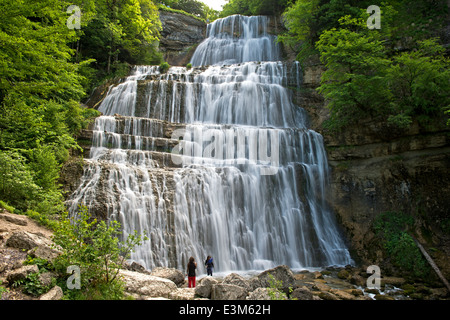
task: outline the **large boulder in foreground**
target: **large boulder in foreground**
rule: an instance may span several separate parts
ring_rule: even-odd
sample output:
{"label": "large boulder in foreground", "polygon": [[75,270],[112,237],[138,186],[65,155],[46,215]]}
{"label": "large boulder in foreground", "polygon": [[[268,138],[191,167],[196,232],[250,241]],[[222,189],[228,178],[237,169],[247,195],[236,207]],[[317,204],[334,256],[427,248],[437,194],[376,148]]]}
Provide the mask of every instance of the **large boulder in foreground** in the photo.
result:
{"label": "large boulder in foreground", "polygon": [[281,287],[284,292],[288,293],[290,287],[294,287],[295,283],[295,279],[293,273],[287,265],[281,265],[274,268],[264,271],[257,276],[251,279],[249,283],[253,290],[257,289],[259,287],[265,288],[270,287],[273,281],[281,282]]}
{"label": "large boulder in foreground", "polygon": [[125,290],[135,298],[138,299],[157,298],[155,297],[169,298],[170,293],[177,290],[177,286],[173,281],[163,278],[141,273],[127,270],[120,270],[119,275],[125,283]]}
{"label": "large boulder in foreground", "polygon": [[184,279],[184,274],[180,271],[174,268],[170,268],[158,267],[151,271],[150,275],[154,276],[168,279],[172,281],[179,287],[184,284],[185,280]]}
{"label": "large boulder in foreground", "polygon": [[217,284],[212,286],[211,299],[214,300],[245,300],[248,294],[248,291],[244,288],[236,285],[230,284]]}
{"label": "large boulder in foreground", "polygon": [[218,284],[217,280],[210,276],[206,276],[199,281],[195,288],[195,294],[201,297],[206,298],[211,298],[212,289],[214,285]]}

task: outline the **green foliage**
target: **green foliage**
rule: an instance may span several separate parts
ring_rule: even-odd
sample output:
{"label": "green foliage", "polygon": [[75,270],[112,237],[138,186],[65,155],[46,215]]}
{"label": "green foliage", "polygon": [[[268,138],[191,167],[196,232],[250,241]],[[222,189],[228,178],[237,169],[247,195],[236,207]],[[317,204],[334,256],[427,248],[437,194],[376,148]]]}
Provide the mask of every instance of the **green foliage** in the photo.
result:
{"label": "green foliage", "polygon": [[51,285],[47,286],[44,286],[39,279],[40,274],[39,272],[37,273],[32,273],[28,275],[25,279],[18,280],[14,282],[12,286],[15,287],[21,287],[23,293],[29,294],[36,297],[41,295],[47,292],[51,287]]}
{"label": "green foliage", "polygon": [[[0,159],[0,199],[15,207],[22,212],[29,210],[36,219],[38,215],[42,221],[49,221],[47,216],[64,211],[63,199],[58,181],[61,164],[68,159],[70,149],[79,149],[73,136],[88,124],[94,112],[81,106],[79,102],[84,96],[90,81],[85,76],[92,78],[91,59],[83,60],[78,51],[72,49],[73,44],[79,41],[80,32],[69,30],[66,25],[67,16],[66,9],[72,3],[58,0],[42,0],[19,1],[3,0],[2,5],[2,18],[0,24]],[[91,19],[90,11],[83,12],[83,23]],[[72,62],[75,54],[78,62]],[[86,1],[88,5],[94,1]]]}
{"label": "green foliage", "polygon": [[[321,55],[321,59],[327,68],[322,76],[321,85],[318,89],[329,102],[328,106],[331,111],[331,117],[326,126],[330,129],[339,129],[362,118],[372,117],[378,117],[392,125],[404,129],[408,127],[414,119],[424,122],[432,117],[442,116],[445,109],[450,103],[448,94],[450,81],[449,60],[443,56],[444,49],[433,39],[418,42],[418,50],[411,52],[405,52],[398,55],[390,55],[384,39],[392,30],[387,26],[383,33],[365,28],[365,19],[347,16],[340,19],[341,29],[333,28],[322,33],[316,46]],[[388,8],[387,12],[393,12]]]}
{"label": "green foliage", "polygon": [[378,215],[374,222],[374,227],[375,233],[383,239],[384,247],[389,257],[391,257],[393,264],[405,271],[410,272],[415,276],[421,277],[425,277],[430,274],[430,269],[426,261],[421,254],[419,249],[414,242],[413,238],[408,233],[408,228],[412,227],[414,223],[414,219],[410,216],[402,213],[392,212],[386,212]]}
{"label": "green foliage", "polygon": [[2,280],[0,280],[0,301],[2,298],[3,293],[10,291],[6,288],[2,286]]}
{"label": "green foliage", "polygon": [[[340,128],[357,119],[368,115],[373,116],[384,113],[391,94],[386,84],[387,80],[385,76],[390,62],[386,57],[383,42],[379,37],[378,33],[374,32],[363,34],[344,28],[337,29],[333,28],[322,33],[316,46],[321,54],[321,59],[327,68],[322,76],[321,85],[318,89],[329,102],[328,107],[332,112],[328,127],[334,129]],[[364,20],[360,19],[353,19],[347,16],[341,19],[341,24],[363,29]]]}
{"label": "green foliage", "polygon": [[34,257],[34,258],[29,255],[27,255],[27,257],[24,263],[24,265],[37,265],[40,273],[43,273],[48,272],[54,270],[54,268],[52,264],[48,261],[45,259]]}
{"label": "green foliage", "polygon": [[34,181],[34,173],[26,163],[26,159],[16,151],[0,151],[0,199],[19,209],[24,209],[34,204],[39,193],[40,193],[41,189]]}
{"label": "green foliage", "polygon": [[444,56],[445,50],[443,47],[437,44],[437,39],[428,39],[423,41],[418,41],[418,49],[415,51],[402,53],[393,57],[391,66],[387,72],[387,78],[389,82],[389,86],[393,92],[392,113],[389,117],[388,121],[396,124],[401,127],[408,127],[414,117],[417,116],[417,121],[424,122],[433,117],[441,117],[446,108],[450,105],[450,97],[448,93],[450,92],[450,60]]}
{"label": "green foliage", "polygon": [[161,73],[165,73],[169,70],[170,66],[167,62],[164,62],[159,65],[159,70]]}
{"label": "green foliage", "polygon": [[192,68],[192,64],[190,63],[189,62],[186,66],[186,67],[188,70]]}
{"label": "green foliage", "polygon": [[[269,296],[271,300],[288,300],[288,296],[287,295],[283,290],[283,284],[281,280],[277,280],[273,275],[269,273],[268,275],[269,279],[268,281],[269,283],[269,288],[267,288],[267,291]],[[290,294],[293,290],[294,289],[290,286],[289,290]]]}
{"label": "green foliage", "polygon": [[15,208],[0,200],[0,207],[6,209],[8,212],[13,213],[14,213],[15,209]]}
{"label": "green foliage", "polygon": [[279,15],[287,8],[290,1],[288,0],[231,0],[224,5],[219,17],[225,17],[231,15],[237,14],[248,15]]}
{"label": "green foliage", "polygon": [[90,217],[86,207],[82,207],[79,212],[77,218],[70,218],[66,215],[63,216],[54,234],[53,241],[63,249],[63,254],[58,257],[54,262],[55,268],[59,271],[61,275],[66,275],[67,267],[73,265],[80,267],[81,273],[81,290],[66,290],[65,294],[70,298],[79,299],[93,299],[102,296],[106,299],[114,299],[123,298],[123,287],[120,280],[117,276],[123,262],[122,257],[127,258],[135,246],[141,244],[143,240],[147,239],[145,235],[142,237],[136,233],[129,235],[127,239],[123,242],[119,241],[120,229],[120,224],[116,221],[110,221],[108,224],[104,221],[98,222]]}

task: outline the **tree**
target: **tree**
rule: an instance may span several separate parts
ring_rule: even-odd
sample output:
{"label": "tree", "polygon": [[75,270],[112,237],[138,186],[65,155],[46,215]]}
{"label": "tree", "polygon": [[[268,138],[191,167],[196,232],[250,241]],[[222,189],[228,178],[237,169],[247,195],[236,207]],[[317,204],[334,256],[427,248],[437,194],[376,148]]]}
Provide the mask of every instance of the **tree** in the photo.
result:
{"label": "tree", "polygon": [[[1,5],[2,17],[0,24],[0,150],[3,154],[2,179],[11,185],[10,190],[1,192],[0,199],[24,211],[38,208],[46,213],[54,213],[62,208],[62,197],[57,184],[59,165],[68,158],[69,149],[78,147],[72,135],[82,126],[84,119],[83,114],[85,109],[80,107],[79,102],[85,93],[82,83],[84,79],[79,70],[91,61],[75,63],[71,61],[75,51],[70,45],[78,40],[77,31],[68,29],[66,25],[68,2],[56,0],[39,0],[22,1],[2,0]],[[81,115],[78,119],[72,117],[73,113]]]}
{"label": "tree", "polygon": [[328,106],[331,111],[331,118],[327,125],[331,129],[338,129],[360,118],[385,114],[391,95],[387,82],[386,76],[390,61],[387,59],[385,49],[379,33],[375,32],[358,32],[350,30],[350,28],[364,28],[365,20],[361,19],[353,19],[348,16],[340,20],[343,25],[340,29],[333,28],[322,33],[316,46],[320,53],[322,62],[326,65],[326,70],[322,76],[321,85],[318,89],[329,102]]}
{"label": "tree", "polygon": [[450,76],[449,59],[444,56],[445,50],[442,46],[437,43],[437,39],[429,39],[418,42],[418,50],[410,52],[404,52],[397,55],[392,58],[392,64],[388,71],[387,76],[393,96],[391,115],[389,117],[390,122],[404,128],[410,126],[414,117],[423,124],[434,117],[441,117],[450,104]]}
{"label": "tree", "polygon": [[147,239],[145,235],[139,235],[135,232],[127,237],[125,241],[119,240],[121,226],[117,221],[99,222],[91,217],[86,207],[80,207],[78,214],[70,218],[67,214],[63,215],[55,232],[53,238],[54,243],[64,252],[54,261],[55,269],[66,278],[68,266],[79,266],[81,273],[80,290],[70,290],[65,293],[73,298],[82,299],[123,299],[122,281],[118,277],[119,270],[123,265],[124,261],[134,249],[135,246],[141,245],[142,241]]}

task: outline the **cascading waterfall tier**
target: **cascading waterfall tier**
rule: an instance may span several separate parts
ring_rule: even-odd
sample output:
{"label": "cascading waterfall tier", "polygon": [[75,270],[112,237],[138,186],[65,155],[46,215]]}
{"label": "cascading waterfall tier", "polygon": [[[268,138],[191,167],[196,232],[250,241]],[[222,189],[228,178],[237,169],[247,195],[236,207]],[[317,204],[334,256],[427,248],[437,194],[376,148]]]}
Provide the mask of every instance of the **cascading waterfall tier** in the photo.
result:
{"label": "cascading waterfall tier", "polygon": [[[290,92],[287,88],[290,71],[299,72],[297,64],[293,68],[279,61],[279,50],[272,36],[267,33],[268,17],[244,17],[239,15],[217,20],[208,26],[208,38],[199,46],[192,59],[192,64],[203,66],[189,70],[174,66],[166,74],[160,74],[158,67],[136,66],[131,76],[110,89],[99,109],[104,115],[96,119],[93,129],[93,143],[80,185],[69,200],[70,210],[74,214],[79,204],[86,204],[93,213],[106,219],[118,220],[122,224],[124,237],[133,232],[147,232],[149,239],[133,253],[131,258],[149,269],[159,266],[175,267],[183,271],[190,255],[202,262],[208,254],[215,258],[216,271],[245,270],[259,270],[285,264],[293,268],[320,267],[353,263],[326,201],[328,184],[328,165],[321,135],[307,128],[304,110],[292,103]],[[297,72],[291,79],[301,79]],[[199,263],[200,272],[205,272],[203,265]]]}

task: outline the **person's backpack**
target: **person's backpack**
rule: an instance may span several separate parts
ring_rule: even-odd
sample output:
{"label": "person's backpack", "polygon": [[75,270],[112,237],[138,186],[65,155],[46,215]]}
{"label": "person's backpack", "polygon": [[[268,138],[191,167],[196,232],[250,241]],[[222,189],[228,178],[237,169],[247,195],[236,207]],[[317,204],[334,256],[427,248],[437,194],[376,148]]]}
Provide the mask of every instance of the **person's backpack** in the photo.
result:
{"label": "person's backpack", "polygon": [[206,263],[208,268],[210,268],[214,267],[213,260],[211,257],[207,262],[208,263]]}

